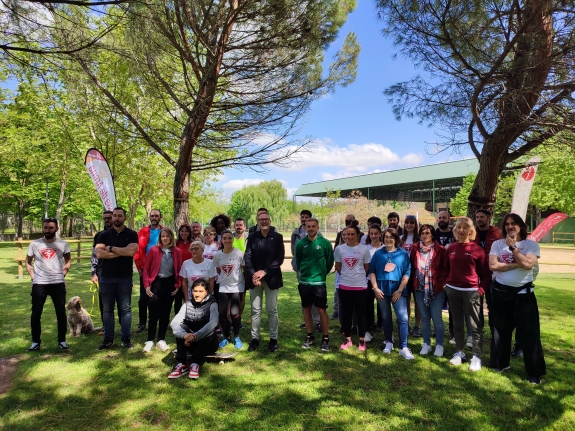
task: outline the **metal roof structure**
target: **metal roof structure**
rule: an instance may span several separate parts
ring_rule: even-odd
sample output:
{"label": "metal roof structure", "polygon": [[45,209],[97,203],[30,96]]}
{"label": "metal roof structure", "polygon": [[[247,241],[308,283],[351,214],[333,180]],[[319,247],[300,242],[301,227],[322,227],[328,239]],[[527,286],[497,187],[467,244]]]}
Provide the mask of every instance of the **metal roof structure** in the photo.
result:
{"label": "metal roof structure", "polygon": [[369,199],[387,201],[434,202],[445,202],[454,197],[463,184],[463,178],[471,173],[477,174],[480,164],[476,158],[429,165],[351,177],[305,184],[301,185],[293,196],[323,197],[329,191],[340,191],[343,198],[354,190],[358,190]]}

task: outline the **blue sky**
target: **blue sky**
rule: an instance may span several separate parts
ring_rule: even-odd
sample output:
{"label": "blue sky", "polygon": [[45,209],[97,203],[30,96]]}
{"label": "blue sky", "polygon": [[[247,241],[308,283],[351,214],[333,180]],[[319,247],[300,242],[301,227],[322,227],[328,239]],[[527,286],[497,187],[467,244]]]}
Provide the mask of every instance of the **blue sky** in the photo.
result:
{"label": "blue sky", "polygon": [[301,184],[330,179],[442,162],[447,160],[449,153],[441,153],[432,157],[433,144],[440,139],[441,130],[418,124],[417,119],[403,119],[399,122],[394,118],[391,107],[383,93],[384,89],[394,83],[411,78],[418,73],[409,61],[399,56],[392,58],[396,51],[390,40],[383,37],[381,33],[382,23],[377,20],[374,0],[358,0],[358,5],[341,31],[338,40],[326,55],[326,60],[331,59],[349,31],[355,32],[361,47],[357,77],[354,83],[347,87],[337,89],[335,93],[314,103],[300,134],[314,137],[315,141],[309,152],[302,155],[299,162],[295,162],[288,168],[272,168],[266,174],[227,169],[214,185],[228,195],[246,185],[256,184],[262,180],[279,179],[288,190],[290,196]]}

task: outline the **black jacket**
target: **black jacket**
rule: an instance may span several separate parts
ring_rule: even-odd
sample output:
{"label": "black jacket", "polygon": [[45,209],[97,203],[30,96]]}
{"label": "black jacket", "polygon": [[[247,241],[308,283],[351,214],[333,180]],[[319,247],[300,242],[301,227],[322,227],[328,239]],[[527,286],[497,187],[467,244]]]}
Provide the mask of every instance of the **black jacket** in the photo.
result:
{"label": "black jacket", "polygon": [[255,273],[260,270],[264,270],[267,274],[264,278],[269,288],[273,290],[278,289],[283,286],[281,267],[284,261],[285,251],[283,240],[283,236],[279,233],[270,229],[267,236],[263,237],[260,230],[249,234],[244,255],[246,272],[246,287],[253,288],[252,278]]}

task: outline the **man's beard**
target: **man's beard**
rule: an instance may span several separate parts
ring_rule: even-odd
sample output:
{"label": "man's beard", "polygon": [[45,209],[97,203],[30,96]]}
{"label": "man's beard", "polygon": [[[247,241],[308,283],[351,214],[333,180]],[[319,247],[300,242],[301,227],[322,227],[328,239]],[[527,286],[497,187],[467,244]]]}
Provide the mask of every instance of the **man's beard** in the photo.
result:
{"label": "man's beard", "polygon": [[124,222],[120,221],[117,220],[113,222],[114,226],[116,227],[120,227],[124,224],[122,223]]}
{"label": "man's beard", "polygon": [[106,222],[105,224],[104,222],[105,229],[109,229],[113,226],[113,222]]}
{"label": "man's beard", "polygon": [[54,238],[56,234],[54,233],[56,232],[52,232],[48,233],[44,233],[44,235],[45,239],[46,239],[50,240]]}
{"label": "man's beard", "polygon": [[445,222],[441,221],[443,222],[438,222],[438,225],[440,229],[445,229],[450,225],[446,222]]}

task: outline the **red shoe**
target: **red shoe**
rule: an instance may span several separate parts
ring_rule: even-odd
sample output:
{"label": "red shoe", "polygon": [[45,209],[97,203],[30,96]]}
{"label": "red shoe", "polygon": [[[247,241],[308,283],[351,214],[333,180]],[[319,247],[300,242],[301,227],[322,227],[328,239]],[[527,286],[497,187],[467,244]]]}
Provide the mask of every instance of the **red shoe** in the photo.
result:
{"label": "red shoe", "polygon": [[168,376],[169,379],[174,379],[182,377],[188,371],[188,367],[187,364],[179,363],[174,367],[172,371]]}
{"label": "red shoe", "polygon": [[189,372],[188,377],[191,379],[198,379],[200,375],[199,370],[199,365],[195,363],[192,363],[189,369]]}

